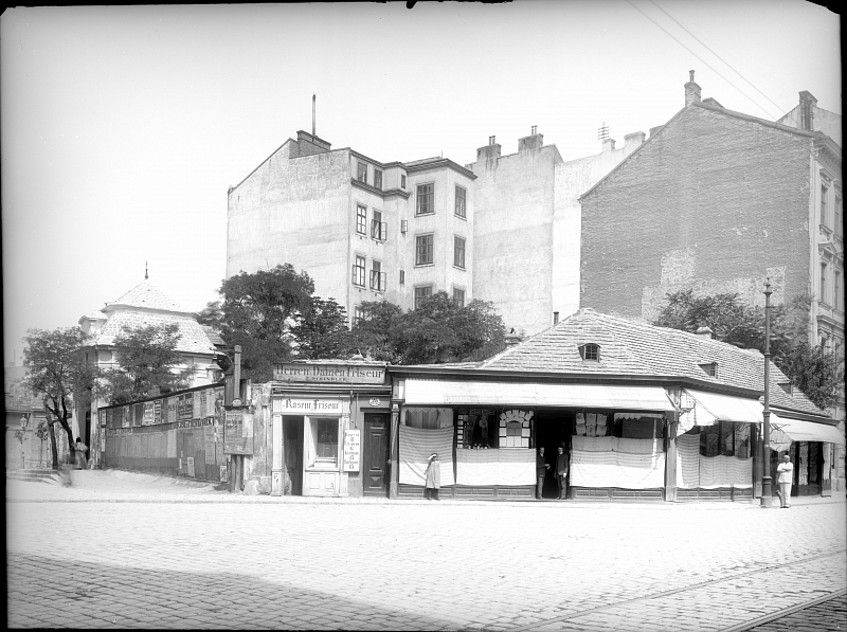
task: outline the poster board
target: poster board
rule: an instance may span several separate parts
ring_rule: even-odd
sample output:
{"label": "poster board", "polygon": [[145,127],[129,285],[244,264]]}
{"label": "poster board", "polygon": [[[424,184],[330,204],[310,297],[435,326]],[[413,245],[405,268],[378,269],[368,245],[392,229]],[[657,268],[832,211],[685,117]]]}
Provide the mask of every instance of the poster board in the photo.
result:
{"label": "poster board", "polygon": [[232,408],[224,411],[224,454],[253,455],[253,416],[243,408]]}
{"label": "poster board", "polygon": [[348,472],[358,472],[360,468],[361,442],[361,435],[359,429],[347,429],[344,434],[343,459],[343,471]]}

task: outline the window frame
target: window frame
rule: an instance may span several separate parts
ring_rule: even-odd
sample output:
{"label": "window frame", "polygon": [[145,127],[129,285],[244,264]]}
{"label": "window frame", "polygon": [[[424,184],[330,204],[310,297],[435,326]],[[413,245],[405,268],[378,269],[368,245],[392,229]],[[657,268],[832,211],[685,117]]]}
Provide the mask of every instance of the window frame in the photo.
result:
{"label": "window frame", "polygon": [[387,223],[382,221],[383,212],[373,209],[372,212],[372,218],[370,224],[371,228],[370,237],[378,241],[385,241],[387,234]]}
{"label": "window frame", "polygon": [[[435,181],[431,182],[416,184],[416,193],[415,216],[423,216],[435,214]],[[428,209],[426,210],[421,210],[423,200],[429,200]],[[429,187],[430,189],[428,193],[421,194],[421,188]]]}
{"label": "window frame", "polygon": [[383,171],[374,167],[374,185],[373,183],[374,188],[381,190],[383,189]]}
{"label": "window frame", "polygon": [[400,177],[400,188],[404,190],[406,189],[407,181],[407,177],[405,174],[401,174]]}
{"label": "window frame", "polygon": [[[314,453],[314,461],[312,466],[317,468],[326,467],[337,468],[339,461],[339,455],[340,451],[339,446],[339,419],[336,417],[324,417],[310,416],[309,421],[314,424],[312,434]],[[321,455],[321,446],[332,446],[333,456],[329,456]],[[334,434],[334,441],[330,442],[325,441],[321,441],[322,429],[325,434]]]}
{"label": "window frame", "polygon": [[[454,215],[463,219],[467,219],[467,189],[457,184],[455,185],[454,202]],[[459,192],[463,193],[460,198]],[[461,199],[461,204],[459,203]]]}
{"label": "window frame", "polygon": [[[434,265],[434,233],[427,233],[415,236],[415,266],[418,267],[430,266]],[[428,261],[421,261],[421,246],[422,240],[429,238],[429,245],[428,249],[429,259]]]}
{"label": "window frame", "polygon": [[[357,161],[357,175],[356,180],[362,183],[367,184],[367,176],[368,168],[367,162]],[[364,171],[364,178],[363,176]]]}
{"label": "window frame", "polygon": [[826,178],[822,178],[820,192],[821,197],[820,202],[820,213],[819,217],[820,225],[828,228],[828,202],[829,192],[831,188],[830,184]]}
{"label": "window frame", "polygon": [[[413,303],[413,309],[418,309],[425,300],[432,297],[434,288],[432,284],[425,284],[421,285],[414,286]],[[423,296],[419,296],[419,291],[424,291],[429,290]]]}
{"label": "window frame", "polygon": [[356,218],[356,234],[367,235],[367,206],[357,203]]}
{"label": "window frame", "polygon": [[[462,308],[465,306],[466,296],[466,289],[461,287],[453,286],[453,290],[452,301],[457,307]],[[461,302],[457,301],[457,293],[461,293]]]}
{"label": "window frame", "polygon": [[828,304],[827,299],[827,288],[828,270],[828,266],[827,262],[822,261],[820,264],[820,294],[819,301],[825,304]]}
{"label": "window frame", "polygon": [[354,286],[363,288],[366,287],[366,257],[362,255],[356,254],[354,257],[354,261],[352,275],[352,282]]}
{"label": "window frame", "polygon": [[579,346],[579,352],[583,361],[587,361],[600,362],[600,345],[595,343],[585,343]]}
{"label": "window frame", "polygon": [[[369,284],[370,289],[380,292],[385,292],[387,283],[386,273],[382,271],[381,265],[381,261],[372,259],[371,266]],[[376,278],[376,285],[374,281]]]}
{"label": "window frame", "polygon": [[[466,251],[467,253],[466,243],[467,239],[459,235],[454,235],[453,254],[454,254],[453,267],[463,270],[466,270]],[[459,262],[459,255],[461,252],[461,261]],[[461,243],[461,248],[458,248],[459,243]]]}

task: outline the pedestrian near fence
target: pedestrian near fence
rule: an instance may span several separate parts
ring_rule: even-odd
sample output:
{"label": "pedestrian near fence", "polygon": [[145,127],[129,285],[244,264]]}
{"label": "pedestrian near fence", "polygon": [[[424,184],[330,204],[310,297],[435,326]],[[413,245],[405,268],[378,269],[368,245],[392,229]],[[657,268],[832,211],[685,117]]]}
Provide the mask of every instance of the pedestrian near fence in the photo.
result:
{"label": "pedestrian near fence", "polygon": [[781,508],[786,508],[790,507],[790,500],[793,477],[793,466],[788,453],[783,455],[783,462],[779,464],[777,468],[778,478],[778,488]]}
{"label": "pedestrian near fence", "polygon": [[82,441],[80,437],[77,437],[75,444],[75,469],[86,469],[87,465],[86,452],[88,448]]}

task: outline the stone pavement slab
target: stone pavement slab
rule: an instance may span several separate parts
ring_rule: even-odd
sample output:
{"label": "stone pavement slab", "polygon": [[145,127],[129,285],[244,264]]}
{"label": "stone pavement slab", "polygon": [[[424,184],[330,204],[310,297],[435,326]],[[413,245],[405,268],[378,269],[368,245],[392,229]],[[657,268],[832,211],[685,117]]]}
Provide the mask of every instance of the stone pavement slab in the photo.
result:
{"label": "stone pavement slab", "polygon": [[[847,585],[845,503],[814,504],[778,511],[724,504],[694,505],[634,505],[546,503],[208,503],[61,501],[7,503],[8,623],[15,627],[68,626],[68,619],[88,621],[87,627],[342,629],[506,630],[525,629],[717,630],[729,628],[839,590]],[[778,595],[772,588],[781,582],[786,589]]]}

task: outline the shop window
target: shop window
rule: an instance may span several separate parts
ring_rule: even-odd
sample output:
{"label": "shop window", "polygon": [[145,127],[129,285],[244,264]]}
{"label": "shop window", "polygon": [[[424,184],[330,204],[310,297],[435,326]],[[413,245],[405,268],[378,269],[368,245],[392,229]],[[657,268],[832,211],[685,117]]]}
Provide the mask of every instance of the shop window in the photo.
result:
{"label": "shop window", "polygon": [[602,413],[582,412],[576,414],[576,434],[580,436],[596,437],[599,436],[608,436],[610,427],[607,415]]}
{"label": "shop window", "polygon": [[720,431],[719,433],[720,423],[714,425],[701,427],[700,432],[700,455],[707,457],[712,457],[720,455]]}
{"label": "shop window", "polygon": [[332,465],[337,465],[338,449],[338,418],[310,418],[315,458],[313,463],[317,464]]}
{"label": "shop window", "polygon": [[737,458],[749,458],[751,455],[751,428],[750,424],[744,423],[739,423],[737,424],[732,424],[735,426],[734,431],[735,435],[734,440],[734,453]]}
{"label": "shop window", "polygon": [[531,436],[531,420],[534,414],[532,411],[517,409],[510,409],[502,412],[499,417],[498,429],[499,439],[499,447],[504,448],[529,448]]}
{"label": "shop window", "polygon": [[725,456],[734,456],[734,441],[735,435],[734,428],[735,424],[722,422],[719,425],[720,449],[720,453]]}
{"label": "shop window", "polygon": [[453,423],[452,408],[434,408],[412,407],[404,407],[402,413],[402,423],[407,426],[422,429],[438,429],[452,427]]}
{"label": "shop window", "polygon": [[475,449],[498,448],[497,413],[494,409],[460,409],[458,416],[458,423],[461,433],[461,444],[463,448]]}
{"label": "shop window", "polygon": [[648,416],[636,413],[614,413],[611,435],[622,438],[645,439],[650,439],[661,438],[663,431],[664,419],[660,417]]}

